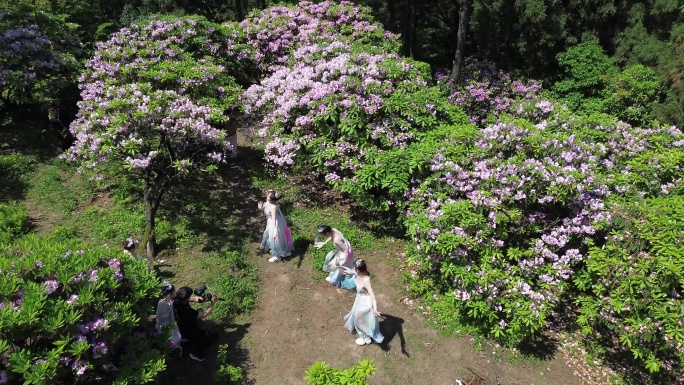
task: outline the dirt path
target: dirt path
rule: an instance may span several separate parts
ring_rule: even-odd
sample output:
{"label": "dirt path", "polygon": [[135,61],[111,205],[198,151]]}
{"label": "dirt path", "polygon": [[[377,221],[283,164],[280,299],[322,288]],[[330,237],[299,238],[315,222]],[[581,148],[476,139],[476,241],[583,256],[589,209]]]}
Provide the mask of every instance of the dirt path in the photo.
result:
{"label": "dirt path", "polygon": [[252,314],[250,331],[242,342],[249,351],[250,368],[248,375],[257,384],[302,384],[305,370],[316,361],[325,361],[333,367],[348,368],[362,359],[374,359],[378,372],[369,379],[372,385],[404,384],[439,385],[454,384],[457,377],[466,380],[473,377],[469,368],[482,376],[493,379],[496,374],[501,384],[550,384],[557,385],[581,383],[570,368],[557,359],[546,362],[499,362],[483,352],[476,352],[469,340],[441,336],[439,332],[429,327],[422,314],[415,314],[399,301],[401,297],[397,288],[396,269],[391,268],[386,255],[365,255],[369,265],[380,311],[390,316],[380,323],[389,345],[386,351],[376,344],[360,347],[354,343],[355,337],[344,328],[342,319],[353,303],[354,293],[347,292],[341,293],[320,278],[308,261],[304,261],[299,268],[297,262],[268,263],[265,256],[260,257],[262,289],[257,308]]}

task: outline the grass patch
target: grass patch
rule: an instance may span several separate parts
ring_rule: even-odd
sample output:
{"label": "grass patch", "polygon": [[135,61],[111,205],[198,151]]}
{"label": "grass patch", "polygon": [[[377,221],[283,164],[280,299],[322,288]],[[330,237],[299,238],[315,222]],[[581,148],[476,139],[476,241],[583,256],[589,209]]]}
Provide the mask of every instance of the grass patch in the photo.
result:
{"label": "grass patch", "polygon": [[0,182],[0,202],[14,200],[19,200],[23,199],[30,179],[31,174],[35,169],[37,162],[36,157],[17,153],[9,153],[7,154],[0,154]]}
{"label": "grass patch", "polygon": [[91,188],[81,175],[72,170],[63,168],[55,164],[46,166],[32,179],[27,198],[34,201],[43,209],[47,209],[54,212],[62,214],[68,214],[74,211],[78,207],[79,203],[89,198],[92,194]]}

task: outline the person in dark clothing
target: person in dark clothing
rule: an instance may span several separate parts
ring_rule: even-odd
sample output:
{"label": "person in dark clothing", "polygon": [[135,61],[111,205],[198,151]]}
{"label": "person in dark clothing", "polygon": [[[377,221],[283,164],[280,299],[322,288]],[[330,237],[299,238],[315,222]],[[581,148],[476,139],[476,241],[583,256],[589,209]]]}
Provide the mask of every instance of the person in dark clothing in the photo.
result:
{"label": "person in dark clothing", "polygon": [[217,340],[219,336],[218,333],[200,328],[197,321],[210,315],[218,298],[215,296],[211,296],[211,305],[203,312],[198,311],[190,306],[190,302],[202,302],[202,298],[197,296],[192,296],[193,290],[188,287],[181,287],[176,293],[176,297],[174,303],[174,311],[177,324],[183,341],[182,346],[184,350],[190,352],[189,357],[196,361],[204,361],[205,357],[203,352]]}

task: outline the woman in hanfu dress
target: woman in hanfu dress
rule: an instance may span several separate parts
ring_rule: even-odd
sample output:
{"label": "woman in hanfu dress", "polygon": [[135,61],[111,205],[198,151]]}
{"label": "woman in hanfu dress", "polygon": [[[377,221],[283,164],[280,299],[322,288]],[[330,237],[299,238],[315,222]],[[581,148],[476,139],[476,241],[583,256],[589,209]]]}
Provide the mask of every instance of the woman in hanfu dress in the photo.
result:
{"label": "woman in hanfu dress", "polygon": [[[366,262],[362,259],[357,259],[354,264],[354,270],[347,273],[354,273],[357,293],[354,303],[351,310],[344,318],[346,328],[351,332],[356,331],[359,337],[355,341],[357,345],[361,346],[369,344],[373,341],[379,344],[383,343],[384,337],[380,331],[379,323],[378,319],[381,315],[377,308],[377,302],[370,281],[370,277],[367,269]],[[352,269],[343,268],[347,271]]]}
{"label": "woman in hanfu dress", "polygon": [[278,262],[290,256],[294,249],[291,234],[281,210],[277,202],[281,198],[281,194],[277,191],[269,190],[265,202],[259,202],[258,206],[264,213],[267,218],[266,228],[264,231],[260,249],[268,250],[272,256],[268,262]]}
{"label": "woman in hanfu dress", "polygon": [[[328,277],[326,277],[326,281],[335,286],[351,290],[355,288],[353,268],[353,250],[349,242],[339,230],[329,227],[331,226],[323,225],[318,227],[318,232],[321,236],[326,237],[325,241],[315,243],[315,247],[320,248],[328,242],[332,240],[335,248],[327,254],[323,266],[323,271],[328,272]],[[348,269],[340,269],[344,267]]]}

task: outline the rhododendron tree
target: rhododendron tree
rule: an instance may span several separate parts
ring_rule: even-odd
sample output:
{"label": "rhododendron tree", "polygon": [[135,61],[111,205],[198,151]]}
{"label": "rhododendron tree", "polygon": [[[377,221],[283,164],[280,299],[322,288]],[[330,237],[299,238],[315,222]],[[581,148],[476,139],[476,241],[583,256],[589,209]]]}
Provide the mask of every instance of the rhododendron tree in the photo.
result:
{"label": "rhododendron tree", "polygon": [[109,41],[98,44],[94,57],[88,61],[80,82],[83,99],[77,119],[70,127],[77,140],[68,155],[71,160],[84,160],[87,166],[96,167],[114,162],[122,165],[145,181],[144,197],[147,221],[145,236],[148,255],[154,255],[154,237],[155,217],[164,191],[172,184],[191,173],[211,171],[224,160],[225,151],[231,147],[221,126],[228,121],[228,109],[238,106],[237,99],[242,89],[236,80],[237,74],[248,72],[250,47],[241,43],[242,31],[233,24],[218,25],[199,18],[157,18],[145,23],[132,25],[112,35]]}
{"label": "rhododendron tree", "polygon": [[[125,255],[119,250],[89,247],[52,236],[40,237],[29,235],[14,243],[0,245],[0,364],[0,382],[13,384],[90,383],[140,384],[152,381],[165,367],[162,351],[167,349],[164,336],[152,337],[153,325],[141,326],[141,320],[146,320],[155,301],[159,283],[143,261]],[[154,349],[155,344],[163,349]],[[107,371],[105,367],[116,369]]]}
{"label": "rhododendron tree", "polygon": [[292,52],[295,64],[280,67],[271,75],[262,80],[260,84],[251,86],[243,95],[246,113],[255,123],[249,134],[264,143],[267,163],[279,169],[296,166],[310,166],[329,183],[360,198],[378,202],[385,210],[393,199],[401,199],[410,179],[408,164],[389,161],[388,150],[404,150],[426,132],[442,123],[465,122],[465,116],[445,99],[437,88],[428,86],[429,68],[423,63],[401,58],[394,54],[376,54],[364,52],[363,45],[338,41],[329,45],[304,45]]}
{"label": "rhododendron tree", "polygon": [[303,1],[294,6],[277,6],[254,12],[240,24],[246,33],[249,44],[255,48],[255,57],[260,69],[266,73],[271,73],[280,67],[297,60],[291,54],[301,46],[314,44],[325,45],[337,42],[355,42],[365,46],[366,51],[376,53],[398,53],[400,45],[398,36],[387,31],[380,24],[373,21],[370,9],[366,7],[360,7],[348,1],[313,3],[309,1]]}
{"label": "rhododendron tree", "polygon": [[29,103],[47,102],[57,97],[64,88],[75,82],[80,66],[77,60],[82,45],[76,35],[76,24],[66,23],[65,18],[27,9],[23,9],[17,12],[11,12],[0,15],[0,100],[3,108]]}
{"label": "rhododendron tree", "polygon": [[402,58],[397,53],[400,46],[399,37],[386,31],[369,16],[369,10],[344,1],[337,5],[328,1],[317,4],[304,1],[293,7],[274,7],[252,15],[242,23],[264,76],[261,82],[250,87],[243,96],[246,113],[252,124],[247,134],[263,145],[268,165],[281,170],[297,166],[307,167],[334,186],[356,197],[361,202],[384,210],[400,207],[404,192],[410,183],[412,170],[424,168],[424,158],[415,151],[404,151],[421,140],[421,136],[442,124],[465,123],[465,116],[445,99],[438,88],[430,86],[430,70],[426,64]]}

